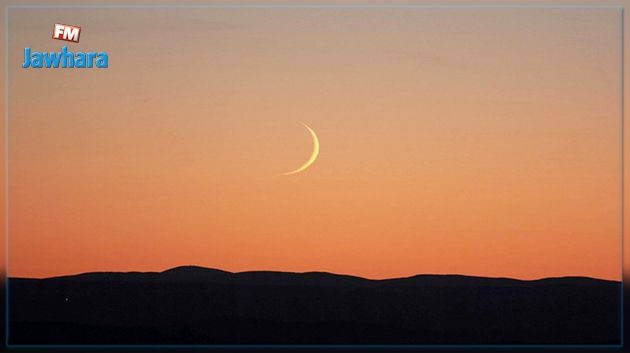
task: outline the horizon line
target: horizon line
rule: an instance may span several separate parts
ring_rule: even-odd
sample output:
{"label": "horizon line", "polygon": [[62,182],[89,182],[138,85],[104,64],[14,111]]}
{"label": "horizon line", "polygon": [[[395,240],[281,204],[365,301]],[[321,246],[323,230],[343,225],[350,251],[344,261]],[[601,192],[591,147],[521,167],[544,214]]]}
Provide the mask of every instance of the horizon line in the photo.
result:
{"label": "horizon line", "polygon": [[556,275],[527,279],[503,276],[490,276],[456,273],[417,273],[405,276],[400,276],[381,278],[370,278],[358,275],[318,270],[302,271],[297,271],[262,269],[256,269],[240,271],[231,271],[213,267],[208,267],[189,264],[170,267],[160,271],[138,271],[134,270],[126,271],[111,271],[101,270],[64,274],[42,277],[12,276],[6,273],[6,279],[23,279],[38,280],[55,279],[94,274],[163,274],[174,270],[191,269],[196,269],[221,272],[232,275],[246,274],[251,273],[272,273],[301,275],[308,274],[323,274],[341,277],[349,277],[369,281],[381,281],[409,279],[422,276],[447,277],[460,277],[503,280],[510,280],[524,282],[533,282],[546,280],[576,278],[577,279],[586,279],[611,282],[623,283],[623,277],[620,279],[613,279],[587,276],[583,275]]}

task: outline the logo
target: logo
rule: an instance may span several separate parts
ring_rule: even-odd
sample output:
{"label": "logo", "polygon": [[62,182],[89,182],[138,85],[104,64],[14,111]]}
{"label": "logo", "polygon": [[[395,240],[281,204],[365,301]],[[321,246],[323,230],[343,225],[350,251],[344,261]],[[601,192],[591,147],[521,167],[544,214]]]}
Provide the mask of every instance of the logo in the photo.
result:
{"label": "logo", "polygon": [[24,48],[24,62],[22,65],[23,68],[82,68],[108,68],[108,56],[106,52],[70,52],[65,45],[60,52],[31,52],[31,48],[28,47]]}
{"label": "logo", "polygon": [[81,27],[62,24],[54,24],[52,38],[55,39],[79,43],[79,40],[81,31]]}
{"label": "logo", "polygon": [[[31,68],[37,69],[42,68],[108,68],[108,54],[104,51],[75,51],[69,50],[67,46],[63,46],[59,51],[43,52],[33,50],[29,47],[25,47],[22,68],[26,69]],[[81,27],[56,23],[53,28],[52,38],[69,42],[79,43],[81,31]]]}

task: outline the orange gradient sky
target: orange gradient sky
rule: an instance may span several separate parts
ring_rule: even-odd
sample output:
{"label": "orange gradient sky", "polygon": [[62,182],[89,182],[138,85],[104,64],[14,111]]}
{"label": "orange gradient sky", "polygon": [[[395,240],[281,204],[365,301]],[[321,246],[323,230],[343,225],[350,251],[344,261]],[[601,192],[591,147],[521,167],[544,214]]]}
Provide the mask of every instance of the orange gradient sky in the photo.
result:
{"label": "orange gradient sky", "polygon": [[[40,277],[90,271],[160,270],[188,263],[234,271],[265,269],[296,271],[318,270],[380,278],[427,273],[453,273],[524,278],[575,275],[620,279],[619,136],[619,12],[615,9],[312,9],[10,10],[10,276]],[[72,49],[108,51],[111,67],[106,70],[21,70],[22,48],[57,51],[64,43],[49,38],[53,22],[82,25],[81,44],[66,44]],[[284,177],[279,174],[296,168],[310,156],[311,140],[300,120],[316,130],[322,147],[318,161],[303,173]]]}

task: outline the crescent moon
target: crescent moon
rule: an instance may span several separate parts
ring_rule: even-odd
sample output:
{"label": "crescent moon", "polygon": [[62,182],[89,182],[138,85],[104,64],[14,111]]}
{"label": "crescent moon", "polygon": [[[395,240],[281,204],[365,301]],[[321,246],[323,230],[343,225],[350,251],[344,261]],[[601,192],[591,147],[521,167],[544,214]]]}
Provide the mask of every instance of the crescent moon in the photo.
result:
{"label": "crescent moon", "polygon": [[289,175],[298,173],[303,171],[309,167],[314,163],[318,156],[319,152],[319,141],[317,136],[315,132],[306,124],[302,123],[306,129],[310,132],[313,142],[313,149],[312,153],[310,157],[303,165],[296,169],[282,174],[283,175]]}

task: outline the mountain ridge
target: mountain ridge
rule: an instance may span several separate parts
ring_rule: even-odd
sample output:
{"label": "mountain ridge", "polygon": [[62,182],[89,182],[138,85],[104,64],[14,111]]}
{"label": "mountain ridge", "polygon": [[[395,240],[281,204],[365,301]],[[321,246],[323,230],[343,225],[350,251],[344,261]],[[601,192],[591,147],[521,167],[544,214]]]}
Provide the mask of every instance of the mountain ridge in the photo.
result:
{"label": "mountain ridge", "polygon": [[289,271],[261,270],[255,270],[232,272],[215,268],[204,267],[195,265],[183,265],[170,268],[159,272],[155,271],[98,271],[41,278],[15,277],[10,277],[10,280],[49,281],[71,281],[78,280],[101,281],[117,281],[121,280],[130,281],[140,280],[144,281],[187,282],[252,282],[257,285],[263,282],[278,282],[286,284],[306,284],[303,282],[319,282],[319,284],[355,284],[408,285],[497,285],[504,284],[508,285],[547,284],[622,284],[619,281],[582,276],[567,276],[547,277],[535,279],[521,279],[506,277],[492,277],[455,274],[417,274],[409,276],[378,279],[372,279],[359,276],[321,271],[293,272]]}
{"label": "mountain ridge", "polygon": [[230,272],[196,266],[183,266],[156,272],[102,272],[38,279],[10,278],[8,282],[11,335],[9,341],[16,344],[409,344],[618,344],[620,337],[621,286],[618,282],[581,277],[567,277],[524,280],[453,275],[418,275],[401,278],[378,280],[320,272],[299,273],[272,271]]}

